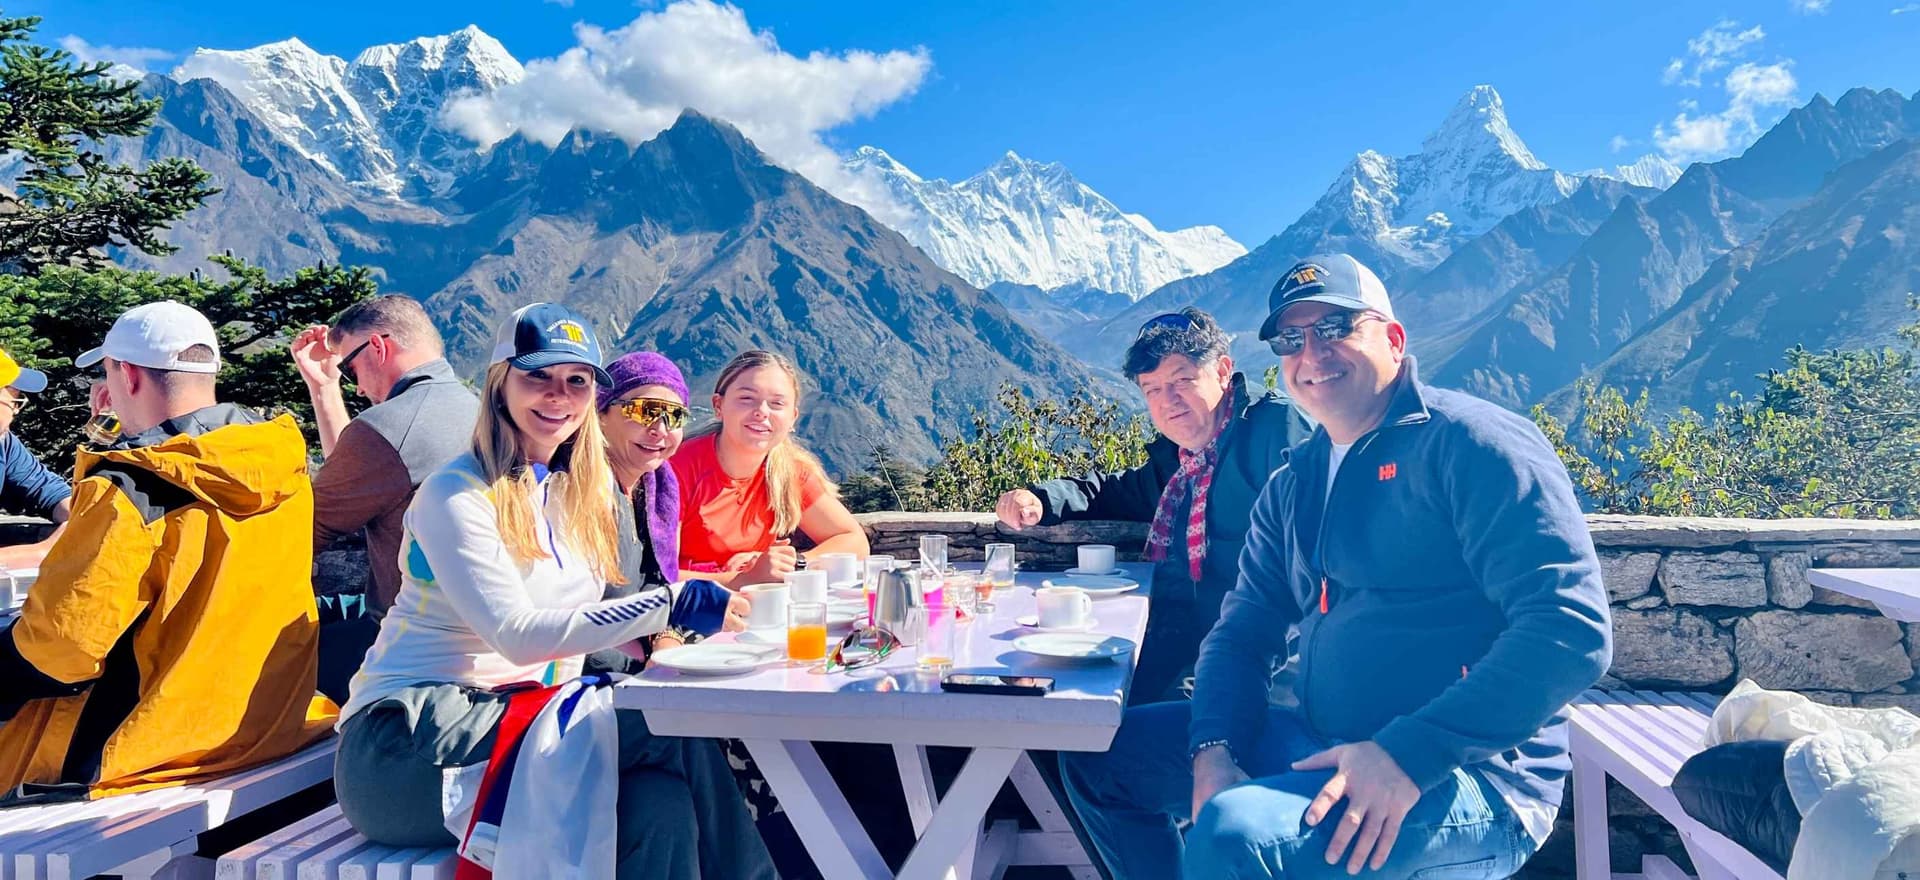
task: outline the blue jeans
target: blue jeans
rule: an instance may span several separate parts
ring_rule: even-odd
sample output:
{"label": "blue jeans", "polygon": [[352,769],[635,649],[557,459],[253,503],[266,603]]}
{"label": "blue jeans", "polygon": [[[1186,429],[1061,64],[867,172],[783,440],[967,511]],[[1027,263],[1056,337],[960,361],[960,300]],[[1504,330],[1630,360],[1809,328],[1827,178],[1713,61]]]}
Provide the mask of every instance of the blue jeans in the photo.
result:
{"label": "blue jeans", "polygon": [[[1252,780],[1222,791],[1206,804],[1183,837],[1176,822],[1190,819],[1193,777],[1187,754],[1190,703],[1176,702],[1129,708],[1109,752],[1060,754],[1061,770],[1068,797],[1114,878],[1278,878],[1347,878],[1345,858],[1329,866],[1324,855],[1346,805],[1343,800],[1317,827],[1307,827],[1303,818],[1308,806],[1333,771],[1292,772],[1288,765],[1333,744],[1315,737],[1292,709],[1271,708],[1262,738],[1242,764]],[[1389,859],[1380,871],[1363,871],[1364,877],[1415,880],[1496,880],[1514,875],[1536,848],[1512,810],[1477,772],[1462,769],[1426,792],[1404,820]]]}

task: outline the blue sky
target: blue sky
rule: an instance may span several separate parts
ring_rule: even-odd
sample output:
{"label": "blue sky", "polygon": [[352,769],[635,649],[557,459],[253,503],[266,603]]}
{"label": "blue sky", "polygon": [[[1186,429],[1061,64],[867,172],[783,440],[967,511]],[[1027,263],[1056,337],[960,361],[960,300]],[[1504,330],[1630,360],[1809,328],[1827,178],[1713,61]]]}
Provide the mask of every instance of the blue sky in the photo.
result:
{"label": "blue sky", "polygon": [[[1413,150],[1467,88],[1482,82],[1498,87],[1515,128],[1542,160],[1565,171],[1630,161],[1647,152],[1710,158],[1744,146],[1754,132],[1819,91],[1833,98],[1852,86],[1920,90],[1920,3],[1903,0],[1757,0],[1745,3],[1363,3],[1089,2],[952,4],[748,0],[738,5],[750,30],[768,33],[796,69],[814,52],[831,62],[859,49],[893,62],[796,120],[781,117],[790,101],[744,102],[740,114],[770,114],[759,130],[814,129],[791,137],[788,150],[879,145],[924,176],[967,177],[1010,149],[1035,159],[1063,162],[1092,187],[1164,228],[1214,222],[1251,247],[1278,232],[1316,198],[1355,152],[1369,147],[1396,156]],[[5,4],[6,13],[43,15],[42,40],[73,37],[111,57],[163,71],[196,46],[243,48],[295,35],[320,51],[350,57],[366,46],[479,24],[523,61],[556,56],[577,45],[577,22],[615,32],[661,7],[624,0],[496,0],[489,2],[336,0],[320,5],[204,0],[32,0]],[[756,89],[749,79],[696,85],[734,93]]]}

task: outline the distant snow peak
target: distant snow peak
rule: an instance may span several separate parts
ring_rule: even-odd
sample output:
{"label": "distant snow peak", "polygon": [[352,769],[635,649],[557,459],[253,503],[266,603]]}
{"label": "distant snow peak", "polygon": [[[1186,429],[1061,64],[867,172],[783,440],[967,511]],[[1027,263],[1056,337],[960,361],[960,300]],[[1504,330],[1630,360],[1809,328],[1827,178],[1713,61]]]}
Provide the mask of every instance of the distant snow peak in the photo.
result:
{"label": "distant snow peak", "polygon": [[1640,186],[1664,190],[1676,182],[1684,171],[1682,167],[1657,154],[1649,154],[1629,165],[1618,165],[1610,169],[1602,168],[1582,172],[1582,176],[1595,176],[1609,178]]}
{"label": "distant snow peak", "polygon": [[1427,137],[1422,146],[1422,153],[1431,155],[1449,153],[1476,153],[1494,150],[1508,157],[1517,165],[1526,170],[1542,170],[1548,167],[1535,157],[1509,124],[1500,95],[1493,86],[1482,84],[1474,87],[1460,99],[1440,127]]}
{"label": "distant snow peak", "polygon": [[1219,268],[1247,251],[1216,226],[1199,226],[1173,231],[1161,231],[1144,216],[1127,213],[1080,181],[1061,163],[1035,161],[1010,150],[983,171],[958,183],[921,177],[877,147],[860,147],[843,164],[849,172],[880,184],[908,209],[906,219],[893,225],[909,240],[942,265],[980,288],[1003,281],[1048,289],[1103,290],[1137,298],[1170,281]]}
{"label": "distant snow peak", "polygon": [[1319,247],[1329,240],[1355,236],[1371,243],[1399,267],[1422,268],[1438,264],[1457,244],[1489,230],[1501,220],[1524,208],[1565,198],[1579,186],[1579,178],[1549,168],[1534,155],[1510,125],[1499,93],[1491,86],[1479,84],[1463,95],[1415,154],[1394,158],[1369,149],[1357,154],[1316,203],[1288,231],[1297,247]]}
{"label": "distant snow peak", "polygon": [[452,97],[495,89],[523,78],[524,68],[497,40],[471,24],[456,33],[370,47],[350,62],[317,52],[296,38],[244,50],[197,49],[171,73],[177,81],[209,77],[233,94],[277,134],[313,161],[359,188],[393,196],[418,188],[432,189],[474,153],[474,145],[440,124],[440,111]]}

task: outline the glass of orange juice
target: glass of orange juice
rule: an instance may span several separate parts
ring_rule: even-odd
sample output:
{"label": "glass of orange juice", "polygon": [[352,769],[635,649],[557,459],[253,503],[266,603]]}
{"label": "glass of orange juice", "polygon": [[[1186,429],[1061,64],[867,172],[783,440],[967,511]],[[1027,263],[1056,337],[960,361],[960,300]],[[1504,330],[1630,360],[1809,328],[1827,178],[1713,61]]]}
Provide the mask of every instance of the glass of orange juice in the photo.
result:
{"label": "glass of orange juice", "polygon": [[791,602],[788,607],[787,638],[787,652],[789,660],[799,663],[806,663],[824,660],[826,655],[827,629],[827,604],[817,602]]}

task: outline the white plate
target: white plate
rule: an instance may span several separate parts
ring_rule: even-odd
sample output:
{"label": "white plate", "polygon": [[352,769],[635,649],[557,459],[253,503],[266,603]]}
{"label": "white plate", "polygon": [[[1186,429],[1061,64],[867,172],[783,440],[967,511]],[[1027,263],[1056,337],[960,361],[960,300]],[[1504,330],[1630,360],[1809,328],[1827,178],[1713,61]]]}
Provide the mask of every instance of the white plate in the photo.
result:
{"label": "white plate", "polygon": [[1077,575],[1045,579],[1042,583],[1042,587],[1068,587],[1082,590],[1095,599],[1122,594],[1140,588],[1138,582],[1126,577]]}
{"label": "white plate", "polygon": [[725,675],[752,672],[767,663],[782,658],[782,651],[760,644],[733,642],[701,642],[672,648],[653,654],[650,663],[690,675]]}
{"label": "white plate", "polygon": [[1086,632],[1092,630],[1096,624],[1095,620],[1090,618],[1075,626],[1049,627],[1041,626],[1037,615],[1024,615],[1016,618],[1016,623],[1024,627],[1038,630],[1042,632]]}
{"label": "white plate", "polygon": [[1077,567],[1066,569],[1064,573],[1069,575],[1103,577],[1118,576],[1124,573],[1122,569],[1116,566],[1116,567],[1103,571],[1096,571],[1084,569]]}
{"label": "white plate", "polygon": [[1018,650],[1035,655],[1076,662],[1088,662],[1126,657],[1135,649],[1135,643],[1122,637],[1093,633],[1057,633],[1049,632],[1022,636],[1015,639],[1012,645]]}
{"label": "white plate", "polygon": [[868,611],[863,600],[859,602],[829,602],[827,613],[829,628],[835,628],[849,626],[865,616]]}
{"label": "white plate", "polygon": [[833,585],[829,588],[830,595],[835,598],[860,600],[864,603],[865,592],[863,583],[855,581],[849,584]]}

